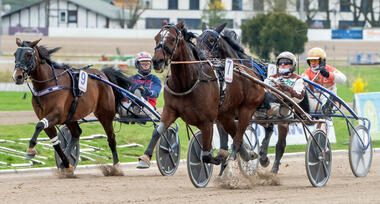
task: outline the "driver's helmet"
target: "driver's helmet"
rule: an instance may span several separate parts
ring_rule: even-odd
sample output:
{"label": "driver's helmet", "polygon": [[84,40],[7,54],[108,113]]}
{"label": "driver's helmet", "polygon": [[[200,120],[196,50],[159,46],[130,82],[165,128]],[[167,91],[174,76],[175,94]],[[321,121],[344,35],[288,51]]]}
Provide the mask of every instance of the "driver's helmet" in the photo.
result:
{"label": "driver's helmet", "polygon": [[322,61],[325,62],[326,60],[326,53],[323,49],[318,47],[315,47],[313,48],[308,51],[307,60],[308,65],[310,66],[310,60],[319,60],[319,64],[323,64],[321,63]]}
{"label": "driver's helmet", "polygon": [[297,61],[295,55],[288,51],[285,51],[281,53],[277,56],[276,61],[276,66],[278,70],[279,64],[280,59],[289,59],[292,63],[292,69],[291,67],[290,72],[294,72],[295,68],[296,70]]}
{"label": "driver's helmet", "polygon": [[148,70],[146,70],[142,69],[141,65],[140,64],[141,61],[150,61],[152,64],[152,59],[151,55],[147,52],[140,52],[140,54],[139,52],[135,58],[135,66],[138,70],[139,73],[143,75],[147,75],[150,74],[151,70],[151,66],[152,66],[151,64]]}

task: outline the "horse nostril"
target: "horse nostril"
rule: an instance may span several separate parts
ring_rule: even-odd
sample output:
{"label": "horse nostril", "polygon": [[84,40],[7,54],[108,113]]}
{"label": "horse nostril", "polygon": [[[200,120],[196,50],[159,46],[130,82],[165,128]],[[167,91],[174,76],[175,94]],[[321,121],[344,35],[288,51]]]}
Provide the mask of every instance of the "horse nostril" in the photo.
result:
{"label": "horse nostril", "polygon": [[16,79],[19,80],[21,80],[23,77],[20,75],[18,75]]}

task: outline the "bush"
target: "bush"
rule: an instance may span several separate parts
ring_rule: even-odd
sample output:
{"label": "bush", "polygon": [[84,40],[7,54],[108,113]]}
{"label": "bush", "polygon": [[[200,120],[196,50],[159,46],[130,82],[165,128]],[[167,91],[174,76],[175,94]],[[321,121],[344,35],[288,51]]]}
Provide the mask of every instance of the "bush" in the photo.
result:
{"label": "bush", "polygon": [[304,53],[304,46],[307,41],[307,24],[299,20],[295,17],[284,13],[280,13],[272,12],[274,13],[262,14],[257,15],[241,26],[242,32],[242,39],[243,43],[249,46],[251,52],[254,53],[262,58],[269,59],[270,54],[272,53],[276,55],[286,50],[296,54]]}

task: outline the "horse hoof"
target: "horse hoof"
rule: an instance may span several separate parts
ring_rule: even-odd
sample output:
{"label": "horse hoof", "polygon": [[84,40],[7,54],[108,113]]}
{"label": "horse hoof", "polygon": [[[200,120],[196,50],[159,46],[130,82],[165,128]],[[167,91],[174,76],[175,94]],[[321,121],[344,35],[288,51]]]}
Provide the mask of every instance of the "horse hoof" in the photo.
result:
{"label": "horse hoof", "polygon": [[231,162],[228,162],[222,174],[222,178],[227,179],[232,179],[232,173]]}
{"label": "horse hoof", "polygon": [[26,153],[26,159],[30,160],[30,159],[34,158],[36,154],[38,154],[37,150],[33,147],[34,148],[27,148]]}
{"label": "horse hoof", "polygon": [[219,165],[221,162],[221,158],[219,157],[215,157],[215,158],[210,155],[203,155],[202,157],[202,161],[205,163],[210,163],[215,165]]}
{"label": "horse hoof", "polygon": [[270,161],[267,156],[265,159],[260,158],[259,161],[261,166],[265,168],[265,167],[269,166],[270,162]]}
{"label": "horse hoof", "polygon": [[64,176],[67,178],[72,178],[76,177],[74,175],[74,167],[70,164],[68,168],[64,168],[63,171]]}
{"label": "horse hoof", "polygon": [[120,166],[120,162],[118,162],[118,163],[113,165],[114,172],[114,176],[123,176],[124,175],[122,171]]}

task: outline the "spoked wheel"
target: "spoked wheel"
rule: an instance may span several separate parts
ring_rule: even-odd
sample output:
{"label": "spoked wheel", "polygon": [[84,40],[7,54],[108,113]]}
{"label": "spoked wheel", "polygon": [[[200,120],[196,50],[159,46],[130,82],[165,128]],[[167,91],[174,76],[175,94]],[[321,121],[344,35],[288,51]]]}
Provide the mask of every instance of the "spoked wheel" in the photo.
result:
{"label": "spoked wheel", "polygon": [[187,168],[190,179],[194,186],[198,188],[202,188],[206,186],[209,182],[211,178],[213,169],[213,165],[211,164],[203,163],[202,158],[202,153],[201,155],[202,149],[202,135],[200,131],[197,131],[190,141],[187,156]]}
{"label": "spoked wheel", "polygon": [[[71,140],[72,136],[70,131],[65,124],[59,129],[58,134],[58,138],[60,141],[60,145],[62,150],[64,151],[66,147]],[[80,146],[79,141],[73,148],[69,157],[68,158],[71,165],[75,168],[76,168],[77,164],[78,164],[80,151]],[[62,162],[58,154],[54,150],[55,155],[55,159],[57,168],[61,168],[62,166]]]}
{"label": "spoked wheel", "polygon": [[355,128],[356,132],[352,130],[350,139],[349,150],[349,156],[350,166],[353,173],[356,177],[365,177],[368,173],[371,166],[372,160],[372,153],[373,155],[371,140],[368,129],[364,126],[363,125],[359,125]]}
{"label": "spoked wheel", "polygon": [[177,134],[175,128],[171,127],[168,128],[168,129],[159,140],[157,144],[156,153],[157,165],[159,170],[163,176],[168,176],[173,175],[176,171],[179,165],[180,161],[180,142]]}
{"label": "spoked wheel", "polygon": [[329,178],[331,171],[332,158],[331,147],[328,139],[324,131],[320,130],[316,130],[312,133],[315,140],[311,137],[309,137],[306,150],[305,158],[305,162],[308,178],[311,183],[314,187],[319,187],[324,186],[327,182]]}
{"label": "spoked wheel", "polygon": [[[254,128],[250,125],[249,125],[244,134],[243,138],[243,142],[250,147],[250,150],[255,152],[255,153],[259,154],[259,142],[256,137]],[[253,176],[255,173],[258,167],[259,162],[258,159],[250,160],[248,162],[244,161],[240,156],[238,158],[237,156],[239,168],[241,169],[242,173],[246,175],[247,176]]]}

